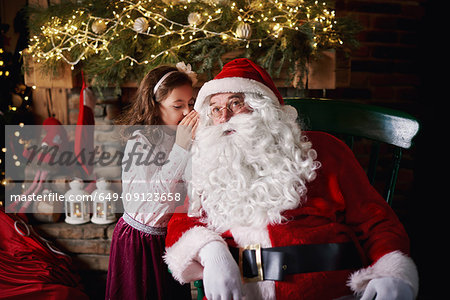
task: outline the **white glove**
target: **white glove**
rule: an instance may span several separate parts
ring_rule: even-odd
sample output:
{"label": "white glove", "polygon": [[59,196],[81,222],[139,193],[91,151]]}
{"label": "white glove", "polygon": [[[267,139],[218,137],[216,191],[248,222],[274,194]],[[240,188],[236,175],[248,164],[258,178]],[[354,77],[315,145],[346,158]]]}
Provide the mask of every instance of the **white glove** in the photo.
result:
{"label": "white glove", "polygon": [[401,279],[390,277],[382,277],[370,280],[360,300],[373,300],[371,299],[380,300],[413,300],[414,296],[412,287],[407,283]]}
{"label": "white glove", "polygon": [[205,295],[208,300],[236,300],[242,298],[242,283],[239,268],[225,244],[218,241],[212,241],[204,246],[199,252],[200,261],[204,268],[203,275],[203,283],[205,291]]}

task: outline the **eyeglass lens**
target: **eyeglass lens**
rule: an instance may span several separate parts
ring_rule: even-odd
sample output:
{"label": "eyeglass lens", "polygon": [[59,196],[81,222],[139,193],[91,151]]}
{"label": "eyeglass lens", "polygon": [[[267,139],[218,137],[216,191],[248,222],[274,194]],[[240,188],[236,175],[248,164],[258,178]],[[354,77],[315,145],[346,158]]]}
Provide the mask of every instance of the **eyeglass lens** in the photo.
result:
{"label": "eyeglass lens", "polygon": [[227,104],[225,107],[221,107],[215,106],[211,108],[211,115],[216,118],[222,116],[223,110],[226,109],[230,112],[233,113],[235,113],[239,111],[244,105],[244,100],[242,99],[231,99]]}

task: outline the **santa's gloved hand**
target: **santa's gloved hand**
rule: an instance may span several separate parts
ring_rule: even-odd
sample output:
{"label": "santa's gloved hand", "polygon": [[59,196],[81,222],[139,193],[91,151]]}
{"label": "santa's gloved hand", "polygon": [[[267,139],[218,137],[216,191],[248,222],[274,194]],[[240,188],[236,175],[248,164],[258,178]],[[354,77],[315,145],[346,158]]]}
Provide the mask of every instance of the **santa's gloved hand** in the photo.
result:
{"label": "santa's gloved hand", "polygon": [[380,300],[414,300],[414,295],[412,287],[407,283],[401,279],[390,277],[383,277],[370,280],[360,300],[373,300],[371,299]]}
{"label": "santa's gloved hand", "polygon": [[233,299],[237,300],[242,298],[242,283],[239,268],[232,256],[227,246],[223,243],[217,241],[213,241],[205,245],[199,252],[200,261],[204,268],[203,275],[203,283],[206,296],[208,300],[225,299]]}

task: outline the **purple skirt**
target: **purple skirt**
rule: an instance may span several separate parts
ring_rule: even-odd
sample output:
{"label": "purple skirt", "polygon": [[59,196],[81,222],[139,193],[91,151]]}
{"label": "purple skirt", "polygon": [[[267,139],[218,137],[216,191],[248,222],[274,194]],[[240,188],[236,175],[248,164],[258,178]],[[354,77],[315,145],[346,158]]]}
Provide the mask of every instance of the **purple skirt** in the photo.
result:
{"label": "purple skirt", "polygon": [[105,299],[135,300],[172,299],[192,299],[189,284],[181,285],[173,279],[162,257],[165,250],[165,232],[161,232],[153,234],[139,230],[129,225],[122,216],[119,220],[115,227],[112,239],[109,261]]}

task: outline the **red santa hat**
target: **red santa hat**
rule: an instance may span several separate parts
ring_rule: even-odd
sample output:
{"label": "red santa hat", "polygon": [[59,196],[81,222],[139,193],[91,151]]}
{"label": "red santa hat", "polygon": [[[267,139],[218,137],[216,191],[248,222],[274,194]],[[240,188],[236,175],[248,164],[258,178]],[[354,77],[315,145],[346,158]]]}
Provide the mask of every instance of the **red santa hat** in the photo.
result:
{"label": "red santa hat", "polygon": [[276,103],[284,104],[283,98],[278,90],[269,74],[262,68],[249,59],[243,58],[239,58],[227,63],[219,74],[212,80],[205,83],[199,91],[194,108],[198,111],[202,107],[210,96],[220,93],[246,93],[251,92],[266,95]]}

